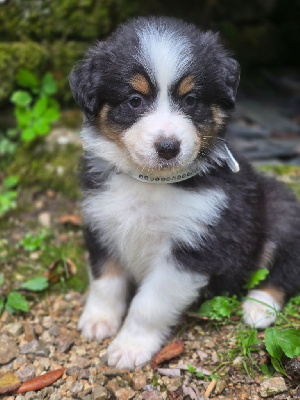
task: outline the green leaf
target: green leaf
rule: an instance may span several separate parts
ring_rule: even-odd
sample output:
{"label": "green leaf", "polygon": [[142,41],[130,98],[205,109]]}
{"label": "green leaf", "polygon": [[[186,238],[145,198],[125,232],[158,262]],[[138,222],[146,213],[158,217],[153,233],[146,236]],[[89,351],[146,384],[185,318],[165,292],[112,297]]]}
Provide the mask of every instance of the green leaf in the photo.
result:
{"label": "green leaf", "polygon": [[263,374],[268,376],[269,377],[273,376],[273,375],[270,371],[267,365],[263,363],[259,365],[261,366],[260,367],[261,371]]}
{"label": "green leaf", "polygon": [[54,121],[58,119],[60,115],[59,111],[56,108],[52,107],[53,108],[48,108],[44,114],[43,113],[43,118],[49,123]]}
{"label": "green leaf", "polygon": [[277,359],[281,359],[283,352],[278,342],[278,332],[276,328],[267,328],[265,331],[265,342],[266,348],[269,354],[273,357]]}
{"label": "green leaf", "polygon": [[32,279],[28,281],[23,283],[20,287],[21,289],[25,289],[30,291],[37,292],[42,291],[48,288],[49,287],[49,283],[47,278],[43,276],[41,276]]}
{"label": "green leaf", "polygon": [[7,298],[7,307],[18,311],[29,311],[29,307],[27,301],[24,296],[17,292],[10,292]]}
{"label": "green leaf", "polygon": [[30,128],[27,128],[22,131],[21,138],[24,142],[29,142],[35,139],[36,135],[32,127],[28,127]]}
{"label": "green leaf", "polygon": [[271,362],[276,371],[277,371],[283,374],[283,375],[287,375],[280,360],[276,359],[278,358],[271,357]]}
{"label": "green leaf", "polygon": [[21,86],[28,88],[37,88],[39,84],[37,77],[31,72],[27,70],[23,69],[20,69],[18,72],[16,79],[17,83]]}
{"label": "green leaf", "polygon": [[204,373],[200,372],[198,372],[197,374],[196,372],[196,377],[200,378],[204,378],[205,377]]}
{"label": "green leaf", "polygon": [[19,128],[24,128],[28,127],[31,123],[32,119],[32,112],[30,109],[22,108],[24,107],[19,107],[17,106],[14,111],[18,124]]}
{"label": "green leaf", "polygon": [[12,189],[16,187],[19,181],[19,176],[15,175],[11,175],[4,179],[3,184],[4,188],[8,189]]}
{"label": "green leaf", "polygon": [[57,85],[51,73],[49,72],[47,73],[46,73],[42,80],[42,90],[41,90],[44,95],[52,95],[56,93],[57,91]]}
{"label": "green leaf", "polygon": [[41,96],[36,102],[33,108],[33,113],[35,117],[39,117],[43,115],[45,112],[47,108],[48,104],[48,98],[44,96]]}
{"label": "green leaf", "polygon": [[13,103],[21,107],[25,107],[27,106],[31,103],[32,99],[31,95],[28,92],[24,91],[15,91],[12,95],[10,99]]}
{"label": "green leaf", "polygon": [[49,124],[43,119],[41,118],[34,123],[33,128],[36,135],[45,135],[49,132],[50,128]]}
{"label": "green leaf", "polygon": [[265,280],[266,277],[269,273],[270,272],[266,269],[258,269],[251,274],[247,280],[246,284],[243,287],[246,289],[252,289],[258,285],[261,281]]}
{"label": "green leaf", "polygon": [[300,354],[300,331],[296,329],[287,329],[280,332],[278,330],[277,335],[278,345],[279,345],[284,353],[287,357],[292,358],[295,356],[299,356]]}
{"label": "green leaf", "polygon": [[4,276],[2,272],[0,272],[0,286],[4,284]]}
{"label": "green leaf", "polygon": [[188,369],[190,373],[195,373],[196,372],[196,368],[190,364],[187,364]]}

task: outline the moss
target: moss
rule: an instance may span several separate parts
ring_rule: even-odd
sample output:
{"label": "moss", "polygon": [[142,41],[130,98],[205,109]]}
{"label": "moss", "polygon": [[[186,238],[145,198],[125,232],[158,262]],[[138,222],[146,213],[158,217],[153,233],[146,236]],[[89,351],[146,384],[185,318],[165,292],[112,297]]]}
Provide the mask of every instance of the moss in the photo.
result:
{"label": "moss", "polygon": [[8,99],[14,88],[17,73],[20,68],[26,68],[34,72],[35,74],[40,75],[40,70],[45,70],[49,55],[46,49],[41,45],[27,40],[26,42],[0,43],[0,74],[1,78],[0,95],[0,103],[4,100]]}
{"label": "moss", "polygon": [[78,167],[78,160],[82,150],[74,145],[58,146],[51,151],[45,148],[45,144],[35,147],[24,145],[18,149],[14,160],[7,170],[7,175],[18,175],[20,178],[20,188],[36,187],[40,190],[44,190],[51,189],[61,193],[71,199],[78,199],[80,195],[79,191],[77,171]]}

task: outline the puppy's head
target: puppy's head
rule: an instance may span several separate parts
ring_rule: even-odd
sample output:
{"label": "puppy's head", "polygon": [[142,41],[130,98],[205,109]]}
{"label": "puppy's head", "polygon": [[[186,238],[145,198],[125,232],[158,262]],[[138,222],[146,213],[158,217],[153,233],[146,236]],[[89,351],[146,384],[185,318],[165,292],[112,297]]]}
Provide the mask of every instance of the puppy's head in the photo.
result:
{"label": "puppy's head", "polygon": [[85,120],[82,136],[86,150],[118,166],[121,170],[134,168],[141,171],[155,172],[163,175],[167,171],[178,171],[190,165],[197,159],[216,158],[216,149],[219,138],[222,134],[224,123],[229,110],[233,108],[239,80],[239,64],[231,58],[218,41],[218,36],[211,32],[202,32],[194,26],[172,18],[139,18],[121,26],[107,41],[99,43],[89,50],[85,59],[74,68],[70,76],[70,83],[74,98],[85,114]]}

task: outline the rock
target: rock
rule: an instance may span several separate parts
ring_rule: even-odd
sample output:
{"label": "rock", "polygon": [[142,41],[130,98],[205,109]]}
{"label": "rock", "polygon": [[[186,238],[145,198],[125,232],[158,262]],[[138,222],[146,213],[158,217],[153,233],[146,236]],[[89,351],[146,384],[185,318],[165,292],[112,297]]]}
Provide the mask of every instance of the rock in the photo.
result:
{"label": "rock", "polygon": [[147,379],[146,374],[138,374],[133,377],[133,389],[136,390],[141,390],[145,385],[146,387]]}
{"label": "rock", "polygon": [[15,343],[15,341],[10,338],[6,335],[2,335],[0,338],[0,365],[2,364],[6,364],[8,363],[18,356],[19,352],[19,350]]}
{"label": "rock", "polygon": [[267,379],[261,383],[260,388],[260,393],[262,397],[267,397],[278,394],[284,392],[288,390],[284,380],[282,377],[273,377],[275,378],[271,378]]}
{"label": "rock", "polygon": [[51,223],[51,217],[49,212],[43,212],[38,215],[38,220],[40,224],[44,227],[50,227]]}
{"label": "rock", "polygon": [[46,347],[44,343],[38,341],[38,340],[35,339],[20,348],[20,353],[23,354],[34,354],[38,356],[44,357],[48,357],[50,353],[50,350]]}
{"label": "rock", "polygon": [[161,400],[163,399],[158,390],[154,389],[150,389],[145,391],[142,393],[142,399],[145,400]]}
{"label": "rock", "polygon": [[72,386],[70,390],[72,392],[70,393],[76,394],[82,390],[83,388],[83,383],[79,381],[80,382],[75,382]]}
{"label": "rock", "polygon": [[217,395],[221,394],[223,392],[227,385],[225,381],[223,380],[218,380],[216,384],[216,386],[214,392]]}
{"label": "rock", "polygon": [[48,331],[50,336],[54,336],[55,337],[59,336],[60,332],[60,328],[59,327],[55,322],[49,329]]}
{"label": "rock", "polygon": [[96,386],[94,389],[93,399],[96,400],[105,400],[109,398],[108,393],[105,387],[101,386]]}
{"label": "rock", "polygon": [[19,322],[13,322],[15,323],[10,323],[6,325],[5,331],[9,333],[14,336],[18,336],[23,333],[24,329],[22,324]]}
{"label": "rock", "polygon": [[74,343],[74,339],[72,336],[68,335],[64,335],[59,337],[58,336],[57,343],[58,344],[57,348],[60,353],[65,353],[69,351],[73,345]]}
{"label": "rock", "polygon": [[22,366],[17,372],[20,377],[22,381],[26,381],[27,380],[35,377],[35,369],[33,365],[31,364],[26,365],[26,364]]}
{"label": "rock", "polygon": [[77,375],[80,373],[81,369],[81,367],[77,366],[73,366],[69,368],[67,368],[66,373],[68,376],[72,376]]}
{"label": "rock", "polygon": [[53,318],[49,316],[44,316],[42,322],[42,326],[46,329],[50,329],[54,323],[54,322]]}
{"label": "rock", "polygon": [[25,340],[28,342],[30,342],[35,339],[35,333],[33,327],[31,323],[25,323],[24,326],[25,336]]}
{"label": "rock", "polygon": [[116,400],[128,400],[132,399],[135,395],[136,393],[132,388],[128,387],[126,388],[122,388],[116,391],[115,397],[116,395]]}

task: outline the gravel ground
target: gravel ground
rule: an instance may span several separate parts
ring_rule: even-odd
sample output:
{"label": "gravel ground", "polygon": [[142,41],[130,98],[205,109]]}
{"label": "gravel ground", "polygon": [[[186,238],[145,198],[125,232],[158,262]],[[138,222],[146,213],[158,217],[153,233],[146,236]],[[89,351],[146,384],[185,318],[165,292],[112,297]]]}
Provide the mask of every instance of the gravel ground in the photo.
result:
{"label": "gravel ground", "polygon": [[[149,400],[168,399],[205,399],[204,394],[210,392],[208,399],[256,400],[267,397],[272,392],[271,399],[296,399],[299,394],[294,384],[291,388],[280,375],[265,380],[259,374],[254,378],[249,378],[242,367],[242,357],[236,357],[232,363],[222,362],[224,354],[236,345],[234,324],[216,327],[210,322],[185,318],[177,333],[170,341],[181,338],[185,347],[184,352],[178,357],[162,364],[158,370],[153,370],[149,363],[140,370],[133,371],[108,368],[105,363],[106,349],[111,339],[106,340],[100,344],[95,341],[88,342],[75,328],[84,302],[84,296],[71,290],[68,294],[56,296],[52,295],[46,299],[32,306],[30,313],[25,316],[14,316],[4,312],[0,320],[0,376],[7,371],[13,371],[18,373],[22,381],[38,376],[48,371],[64,367],[66,370],[62,377],[52,385],[37,392],[28,392],[22,395],[3,396],[4,400],[41,399],[57,400],[72,399],[97,400],[112,399],[122,400],[133,399]],[[216,369],[220,379],[211,391],[214,381],[209,388],[210,382],[198,378],[187,370],[188,363],[198,368],[204,368],[205,374]],[[268,354],[262,349],[254,355],[256,363],[266,362]],[[263,337],[262,331],[259,338]]]}

